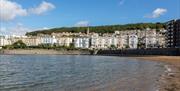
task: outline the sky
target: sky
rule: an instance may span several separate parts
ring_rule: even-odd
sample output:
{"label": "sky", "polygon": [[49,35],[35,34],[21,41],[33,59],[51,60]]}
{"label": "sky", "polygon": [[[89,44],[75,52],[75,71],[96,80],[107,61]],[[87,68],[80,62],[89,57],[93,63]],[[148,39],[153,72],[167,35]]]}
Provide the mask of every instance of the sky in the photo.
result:
{"label": "sky", "polygon": [[9,35],[14,34],[18,35],[22,35],[26,33],[27,32],[33,31],[58,27],[86,26],[88,25],[91,26],[105,25],[122,24],[135,23],[150,22],[165,22],[174,19],[179,19],[180,17],[180,0],[0,0],[0,34],[4,34]]}

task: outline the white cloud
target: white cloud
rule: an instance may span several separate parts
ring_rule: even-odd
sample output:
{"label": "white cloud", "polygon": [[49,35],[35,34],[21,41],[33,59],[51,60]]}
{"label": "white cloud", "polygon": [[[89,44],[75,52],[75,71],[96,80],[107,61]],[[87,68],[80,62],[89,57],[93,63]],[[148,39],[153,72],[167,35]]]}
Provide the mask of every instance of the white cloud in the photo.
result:
{"label": "white cloud", "polygon": [[32,29],[26,27],[22,24],[21,23],[17,23],[16,26],[12,27],[7,27],[9,28],[3,27],[1,27],[0,30],[0,34],[5,35],[25,35],[27,31],[28,32],[32,31]]}
{"label": "white cloud", "polygon": [[151,15],[147,15],[144,17],[151,18],[157,18],[163,15],[167,12],[167,9],[162,8],[158,8],[154,10]]}
{"label": "white cloud", "polygon": [[38,15],[46,12],[55,8],[55,6],[51,3],[43,1],[39,6],[33,8],[27,9],[22,8],[22,7],[21,5],[17,3],[12,1],[13,0],[0,0],[0,21],[9,21],[14,19],[19,16],[25,16],[31,14],[36,14]]}
{"label": "white cloud", "polygon": [[43,27],[43,28],[40,29],[42,30],[46,30],[51,29],[47,27]]}
{"label": "white cloud", "polygon": [[39,15],[46,12],[55,8],[55,6],[51,3],[43,1],[38,7],[32,8],[29,10],[30,12],[31,13]]}
{"label": "white cloud", "polygon": [[26,16],[27,14],[27,10],[22,8],[22,6],[18,4],[15,2],[14,2],[7,0],[0,0],[0,21],[7,21],[12,20],[18,16]]}
{"label": "white cloud", "polygon": [[89,25],[89,21],[80,21],[76,23],[75,26],[80,27],[84,27]]}
{"label": "white cloud", "polygon": [[168,11],[166,10],[168,9],[158,8],[157,9],[153,11],[153,16],[151,17],[155,18],[159,17]]}
{"label": "white cloud", "polygon": [[21,23],[16,23],[18,24],[14,24],[16,25],[12,27],[0,27],[0,35],[24,35],[28,32],[30,32],[40,30],[45,30],[52,29],[48,27],[36,28],[30,28],[26,26]]}

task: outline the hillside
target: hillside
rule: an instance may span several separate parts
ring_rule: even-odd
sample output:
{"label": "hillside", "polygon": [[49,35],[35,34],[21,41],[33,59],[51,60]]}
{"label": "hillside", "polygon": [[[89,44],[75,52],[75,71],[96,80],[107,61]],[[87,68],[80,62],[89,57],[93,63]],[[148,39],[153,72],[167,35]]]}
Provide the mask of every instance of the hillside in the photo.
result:
{"label": "hillside", "polygon": [[[158,30],[162,28],[165,28],[165,24],[163,23],[137,23],[135,24],[116,25],[112,25],[98,26],[90,26],[89,29],[90,27],[90,32],[103,33],[114,33],[114,31],[131,30],[138,29],[142,30],[147,28],[156,29]],[[82,33],[86,32],[87,28],[88,27],[64,27],[60,28],[55,28],[47,30],[40,30],[32,32],[25,33],[27,34],[25,35],[29,35],[36,36],[38,34],[50,34],[54,32],[54,33],[69,32],[75,33],[80,32],[84,32]]]}

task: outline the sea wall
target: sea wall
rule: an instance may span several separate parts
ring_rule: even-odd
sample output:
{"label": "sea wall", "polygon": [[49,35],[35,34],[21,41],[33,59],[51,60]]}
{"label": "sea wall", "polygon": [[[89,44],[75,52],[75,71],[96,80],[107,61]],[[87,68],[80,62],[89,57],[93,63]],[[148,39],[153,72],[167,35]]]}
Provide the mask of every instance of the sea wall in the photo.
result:
{"label": "sea wall", "polygon": [[180,56],[180,48],[159,48],[161,49],[157,48],[152,48],[154,49],[130,49],[116,50],[99,50],[97,53],[97,55],[101,55],[114,56],[134,56],[149,55],[159,55],[174,56]]}
{"label": "sea wall", "polygon": [[47,54],[64,55],[93,55],[91,54],[96,55],[113,56],[133,56],[150,55],[154,55],[175,56],[180,56],[180,48],[163,48],[161,49],[155,48],[153,49],[131,49],[115,50],[97,50],[93,51],[85,50],[61,50],[45,49],[21,49],[5,50],[0,50],[0,54],[5,54],[9,55],[14,54]]}
{"label": "sea wall", "polygon": [[2,50],[1,49],[0,54],[12,55],[10,54],[14,55],[12,54],[48,54],[51,55],[49,54],[60,55],[90,55],[90,52],[87,50],[56,50],[48,49],[50,50],[46,49],[15,49],[13,50]]}

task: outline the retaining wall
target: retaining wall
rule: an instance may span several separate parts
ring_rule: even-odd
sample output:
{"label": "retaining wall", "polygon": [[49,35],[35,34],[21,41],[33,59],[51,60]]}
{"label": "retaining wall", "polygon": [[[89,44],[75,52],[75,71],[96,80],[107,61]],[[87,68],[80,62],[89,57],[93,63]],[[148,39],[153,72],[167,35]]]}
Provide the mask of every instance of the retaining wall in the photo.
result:
{"label": "retaining wall", "polygon": [[99,50],[97,53],[97,55],[105,55],[114,56],[112,55],[117,56],[136,56],[140,55],[138,56],[145,55],[159,55],[174,56],[180,56],[180,48],[155,48],[151,49],[130,49],[116,50]]}

